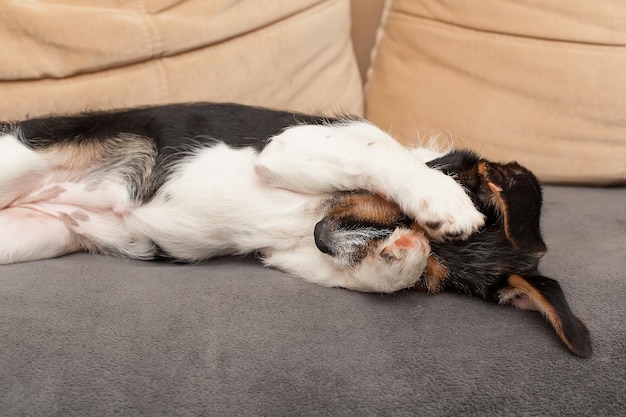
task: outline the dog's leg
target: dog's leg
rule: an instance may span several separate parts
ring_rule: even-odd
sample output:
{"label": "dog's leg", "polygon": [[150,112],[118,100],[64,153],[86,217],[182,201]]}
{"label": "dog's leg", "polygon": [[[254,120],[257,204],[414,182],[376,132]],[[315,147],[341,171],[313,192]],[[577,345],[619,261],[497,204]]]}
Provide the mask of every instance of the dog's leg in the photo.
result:
{"label": "dog's leg", "polygon": [[365,292],[382,292],[389,293],[412,286],[419,277],[419,273],[413,282],[396,281],[394,277],[389,277],[371,274],[365,276],[365,279],[354,272],[350,267],[339,265],[333,261],[332,257],[316,250],[315,245],[311,244],[294,247],[284,250],[274,250],[263,253],[263,261],[266,266],[272,267],[304,279],[309,282],[328,287],[333,287]]}
{"label": "dog's leg", "polygon": [[11,134],[4,134],[0,133],[0,208],[5,207],[20,195],[24,187],[31,179],[32,175],[46,168],[49,164],[42,155],[28,148],[21,143],[15,135]]}
{"label": "dog's leg", "polygon": [[426,264],[430,250],[427,240],[421,232],[416,232],[406,229],[397,229],[386,239],[382,240],[370,250],[366,258],[354,265],[349,265],[316,249],[314,242],[303,241],[301,245],[284,249],[277,249],[261,251],[263,262],[267,265],[303,278],[307,281],[329,287],[337,287],[366,292],[390,293],[413,286],[418,282]]}
{"label": "dog's leg", "polygon": [[14,263],[55,257],[80,250],[77,244],[72,238],[70,232],[64,223],[39,211],[22,207],[10,207],[11,203],[31,187],[35,177],[51,166],[43,155],[32,150],[22,144],[15,134],[9,133],[0,133],[0,264]]}
{"label": "dog's leg", "polygon": [[310,244],[284,249],[265,250],[261,251],[263,263],[269,267],[275,268],[298,277],[303,278],[307,281],[328,287],[337,287],[351,289],[356,289],[354,280],[343,270],[339,266],[335,265],[330,256],[316,250],[315,244],[312,241]]}
{"label": "dog's leg", "polygon": [[484,224],[484,217],[474,206],[462,187],[450,177],[436,170],[429,168],[412,153],[384,132],[367,122],[354,121],[340,124],[295,126],[274,137],[260,154],[255,167],[257,174],[271,185],[305,193],[325,193],[340,190],[365,189],[382,195],[396,202],[406,214],[415,218],[420,225],[429,231],[431,238],[438,240],[449,238],[466,238]]}
{"label": "dog's leg", "polygon": [[58,219],[38,211],[19,207],[0,209],[0,264],[17,263],[52,258],[79,251],[81,246],[73,239],[69,230],[63,222]]}

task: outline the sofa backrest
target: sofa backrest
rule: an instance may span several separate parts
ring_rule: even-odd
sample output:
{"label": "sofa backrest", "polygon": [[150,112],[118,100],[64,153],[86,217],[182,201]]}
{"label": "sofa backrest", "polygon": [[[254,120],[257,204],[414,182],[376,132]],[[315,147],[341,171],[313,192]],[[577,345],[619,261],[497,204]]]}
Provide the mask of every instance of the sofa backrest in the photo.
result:
{"label": "sofa backrest", "polygon": [[389,2],[384,25],[380,35],[366,87],[366,117],[404,143],[413,143],[432,135],[438,135],[445,146],[451,136],[455,146],[471,148],[492,159],[505,161],[516,160],[534,171],[543,181],[560,183],[609,184],[626,183],[626,83],[623,78],[626,67],[626,3],[620,0],[573,2],[569,0],[528,1],[394,0]]}
{"label": "sofa backrest", "polygon": [[0,120],[12,120],[47,114],[190,101],[236,102],[302,111],[331,113],[342,112],[361,114],[363,107],[362,87],[350,39],[350,0],[276,0],[269,2],[254,0],[162,0],[147,2],[84,0],[46,0],[35,2],[0,2]]}

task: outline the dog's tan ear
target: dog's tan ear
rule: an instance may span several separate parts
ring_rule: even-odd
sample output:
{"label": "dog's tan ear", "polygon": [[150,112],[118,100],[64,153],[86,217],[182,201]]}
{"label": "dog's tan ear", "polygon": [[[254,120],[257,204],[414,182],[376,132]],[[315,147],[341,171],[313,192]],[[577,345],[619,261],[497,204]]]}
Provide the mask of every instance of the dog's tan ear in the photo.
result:
{"label": "dog's tan ear", "polygon": [[559,337],[571,352],[583,358],[591,357],[592,349],[590,334],[584,323],[572,313],[559,284],[556,280],[541,276],[536,276],[525,278],[518,275],[511,275],[502,283],[496,293],[497,301],[502,304],[510,304],[521,309],[539,311],[553,327]]}
{"label": "dog's tan ear", "polygon": [[542,253],[546,251],[546,246],[542,238],[540,230],[540,219],[542,200],[542,191],[538,180],[530,171],[514,162],[503,164],[481,161],[478,165],[479,181],[483,183],[492,194],[491,199],[496,209],[502,215],[507,238],[513,246],[522,251],[532,253]]}

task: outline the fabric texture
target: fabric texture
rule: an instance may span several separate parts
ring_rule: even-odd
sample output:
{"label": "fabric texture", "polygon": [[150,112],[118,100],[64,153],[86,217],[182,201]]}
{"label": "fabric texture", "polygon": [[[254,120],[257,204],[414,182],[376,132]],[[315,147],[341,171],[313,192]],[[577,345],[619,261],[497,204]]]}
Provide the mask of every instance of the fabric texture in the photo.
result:
{"label": "fabric texture", "polygon": [[12,120],[52,113],[61,113],[188,101],[208,101],[235,102],[308,112],[362,114],[363,100],[362,86],[350,38],[350,0],[280,0],[269,2],[250,0],[161,0],[152,2],[123,0],[108,1],[86,0],[82,1],[48,0],[35,2],[1,2],[0,7],[0,58],[4,64],[0,68],[0,120]]}
{"label": "fabric texture", "polygon": [[367,85],[366,116],[405,144],[438,133],[444,143],[450,134],[458,147],[470,147],[495,160],[517,160],[531,169],[544,181],[567,183],[609,184],[626,182],[626,85],[623,81],[623,69],[626,65],[626,4],[616,0],[601,2],[573,2],[566,0],[553,0],[541,3],[529,0],[512,2],[486,1],[479,7],[462,0],[394,0],[391,5]]}
{"label": "fabric texture", "polygon": [[364,81],[367,77],[367,72],[371,65],[372,54],[383,15],[386,0],[351,0],[351,36],[353,40],[354,50],[361,76]]}
{"label": "fabric texture", "polygon": [[224,258],[198,265],[175,265],[82,255],[0,267],[0,414],[4,416],[199,416],[451,416],[510,416],[529,415],[572,416],[614,416],[626,414],[626,351],[625,256],[626,238],[625,189],[547,187],[542,230],[549,249],[540,267],[545,275],[559,279],[574,312],[589,325],[593,340],[594,355],[585,361],[570,354],[538,313],[522,311],[455,294],[429,295],[408,290],[392,295],[366,294],[318,286],[261,266],[252,258]]}

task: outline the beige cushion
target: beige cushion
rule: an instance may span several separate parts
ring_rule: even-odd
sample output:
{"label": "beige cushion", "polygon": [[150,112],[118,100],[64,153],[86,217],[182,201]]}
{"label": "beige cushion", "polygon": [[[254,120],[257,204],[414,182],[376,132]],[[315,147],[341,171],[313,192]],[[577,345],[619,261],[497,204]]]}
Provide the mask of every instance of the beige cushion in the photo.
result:
{"label": "beige cushion", "polygon": [[434,133],[452,134],[458,146],[468,146],[495,160],[517,160],[531,168],[545,181],[571,183],[626,183],[626,19],[626,3],[619,0],[576,2],[565,0],[500,2],[496,1],[470,2],[463,0],[393,0],[366,90],[366,116],[382,127],[390,129],[395,137],[406,143],[414,142],[419,137]]}
{"label": "beige cushion", "polygon": [[365,80],[367,72],[371,64],[371,60],[372,50],[375,43],[377,32],[381,22],[381,17],[385,4],[385,0],[351,0],[351,35],[355,53],[362,79]]}
{"label": "beige cushion", "polygon": [[361,113],[363,100],[360,79],[350,40],[350,17],[349,0],[275,0],[270,2],[253,0],[158,0],[147,2],[84,0],[41,0],[36,2],[1,2],[0,8],[0,120],[17,119],[44,114],[185,101],[229,101],[306,111]]}

